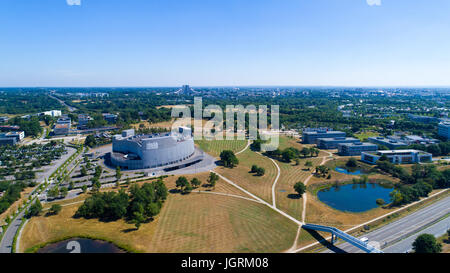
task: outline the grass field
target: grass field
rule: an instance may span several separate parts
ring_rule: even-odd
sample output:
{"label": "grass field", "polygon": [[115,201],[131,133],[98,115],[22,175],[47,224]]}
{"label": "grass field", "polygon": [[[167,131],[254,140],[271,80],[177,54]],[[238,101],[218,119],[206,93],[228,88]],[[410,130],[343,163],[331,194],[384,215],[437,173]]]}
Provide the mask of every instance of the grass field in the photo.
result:
{"label": "grass field", "polygon": [[379,133],[370,131],[365,131],[357,134],[355,134],[355,137],[362,141],[368,141],[366,140],[370,137],[375,137],[379,136]]}
{"label": "grass field", "polygon": [[[248,149],[244,152],[238,155],[239,165],[232,169],[223,167],[216,168],[216,171],[245,189],[270,203],[272,202],[271,189],[275,178],[277,174],[277,169],[270,159]],[[265,175],[261,177],[257,176],[250,172],[252,165],[256,165],[265,169]]]}
{"label": "grass field", "polygon": [[247,144],[247,140],[210,140],[212,141],[204,140],[195,141],[195,143],[204,151],[209,154],[210,154],[215,157],[218,157],[223,150],[231,150],[236,153],[240,151],[245,148]]}
{"label": "grass field", "polygon": [[[299,165],[295,167],[295,163],[291,163],[277,162],[280,168],[281,172],[280,177],[275,189],[276,202],[277,208],[281,209],[297,219],[301,220],[301,215],[302,211],[303,203],[302,199],[297,197],[297,193],[294,191],[293,186],[298,182],[304,182],[314,169],[322,160],[322,158],[312,158],[310,159],[301,159]],[[314,164],[310,172],[304,165],[306,161],[310,161]]]}
{"label": "grass field", "polygon": [[232,199],[222,196],[191,195],[187,196],[175,196],[161,215],[154,237],[151,243],[151,251],[158,252],[280,252],[290,247],[295,237],[296,231],[296,225],[264,205],[238,199]]}
{"label": "grass field", "polygon": [[[72,217],[81,203],[68,204],[72,202],[80,201],[84,197],[60,202],[66,204],[58,215],[45,217],[44,212],[41,216],[32,218],[23,230],[20,247],[22,251],[44,243],[77,236],[101,239],[112,242],[125,249],[142,252],[279,252],[289,248],[295,237],[296,225],[264,205],[238,198],[213,194],[195,193],[184,195],[177,193],[171,193],[161,212],[154,222],[143,224],[139,230],[134,230],[134,225],[121,220],[106,223],[93,219],[76,219]],[[215,192],[236,193],[234,188],[222,181],[218,181]],[[169,189],[173,188],[175,177],[166,178],[166,183]],[[197,175],[203,182],[206,177],[206,172],[203,177]]]}

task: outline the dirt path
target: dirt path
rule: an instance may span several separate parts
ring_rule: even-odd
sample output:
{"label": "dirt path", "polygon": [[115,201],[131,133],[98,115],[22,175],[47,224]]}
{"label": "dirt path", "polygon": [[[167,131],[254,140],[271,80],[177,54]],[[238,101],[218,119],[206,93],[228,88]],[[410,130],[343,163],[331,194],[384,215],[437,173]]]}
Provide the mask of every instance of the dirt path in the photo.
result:
{"label": "dirt path", "polygon": [[242,150],[236,153],[235,155],[237,155],[242,153],[247,150],[251,143],[251,142],[252,141],[248,140],[246,147]]}

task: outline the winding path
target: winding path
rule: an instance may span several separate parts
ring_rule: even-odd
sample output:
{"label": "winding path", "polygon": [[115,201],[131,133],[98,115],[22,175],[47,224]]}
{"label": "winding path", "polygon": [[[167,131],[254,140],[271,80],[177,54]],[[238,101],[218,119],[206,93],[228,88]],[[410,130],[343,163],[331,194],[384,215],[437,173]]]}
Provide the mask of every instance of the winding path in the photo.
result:
{"label": "winding path", "polygon": [[251,142],[249,138],[246,146],[246,147],[240,151],[235,154],[236,155],[240,154],[247,150],[248,148],[251,144]]}

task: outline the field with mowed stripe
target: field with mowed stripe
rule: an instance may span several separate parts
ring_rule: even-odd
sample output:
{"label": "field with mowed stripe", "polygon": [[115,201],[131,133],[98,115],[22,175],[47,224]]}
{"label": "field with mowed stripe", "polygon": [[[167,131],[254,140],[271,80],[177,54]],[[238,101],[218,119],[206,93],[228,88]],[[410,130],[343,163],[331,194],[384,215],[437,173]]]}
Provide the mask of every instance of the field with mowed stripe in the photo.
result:
{"label": "field with mowed stripe", "polygon": [[[322,158],[308,158],[306,159],[301,159],[299,164],[297,167],[294,162],[290,163],[281,162],[277,161],[281,171],[280,177],[275,189],[276,203],[277,207],[297,219],[301,220],[301,215],[303,207],[303,202],[301,198],[299,198],[293,187],[297,182],[302,182],[304,183],[307,178],[315,168],[317,166],[322,162]],[[309,172],[304,165],[306,161],[311,161],[313,165]]]}
{"label": "field with mowed stripe", "polygon": [[200,148],[201,149],[207,153],[215,157],[218,157],[223,150],[230,150],[236,153],[240,151],[245,148],[247,144],[247,140],[210,140],[212,141],[205,140],[201,140],[199,141],[195,141],[195,142]]}
{"label": "field with mowed stripe", "polygon": [[[272,202],[272,196],[271,189],[277,173],[276,167],[270,159],[249,149],[238,155],[239,163],[236,167],[232,168],[219,167],[215,170],[225,177],[252,193],[270,203]],[[250,172],[252,165],[256,165],[265,169],[265,176],[257,176]]]}
{"label": "field with mowed stripe", "polygon": [[186,196],[173,196],[161,214],[153,239],[149,244],[148,250],[154,252],[280,252],[289,248],[294,240],[297,228],[296,224],[264,205],[236,198],[203,194],[194,194]]}

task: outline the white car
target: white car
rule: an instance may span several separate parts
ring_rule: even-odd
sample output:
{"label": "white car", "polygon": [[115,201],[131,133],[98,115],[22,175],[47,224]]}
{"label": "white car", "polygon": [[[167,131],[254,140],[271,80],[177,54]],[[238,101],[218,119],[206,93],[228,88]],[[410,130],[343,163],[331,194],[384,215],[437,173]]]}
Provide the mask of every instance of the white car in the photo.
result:
{"label": "white car", "polygon": [[368,243],[369,239],[367,237],[364,237],[360,238],[360,242],[361,241],[364,243]]}

